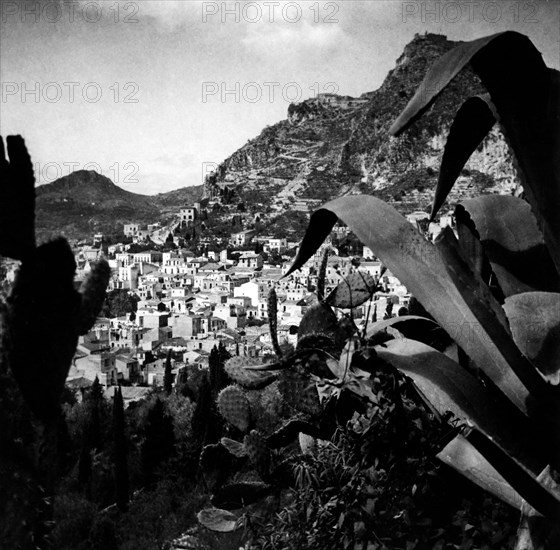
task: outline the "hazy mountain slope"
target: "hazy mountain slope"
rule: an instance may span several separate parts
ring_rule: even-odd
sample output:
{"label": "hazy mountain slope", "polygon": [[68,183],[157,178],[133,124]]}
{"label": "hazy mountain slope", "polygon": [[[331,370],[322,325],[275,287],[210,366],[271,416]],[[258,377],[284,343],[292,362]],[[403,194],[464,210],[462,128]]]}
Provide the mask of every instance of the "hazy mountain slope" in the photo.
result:
{"label": "hazy mountain slope", "polygon": [[64,235],[70,238],[80,238],[91,237],[94,232],[109,234],[121,232],[123,224],[135,222],[143,224],[151,223],[164,219],[182,207],[200,199],[202,195],[202,186],[189,187],[153,196],[141,195],[127,191],[117,186],[108,178],[101,175],[94,171],[76,171],[49,184],[38,187],[36,193],[37,230],[41,240],[59,235]]}

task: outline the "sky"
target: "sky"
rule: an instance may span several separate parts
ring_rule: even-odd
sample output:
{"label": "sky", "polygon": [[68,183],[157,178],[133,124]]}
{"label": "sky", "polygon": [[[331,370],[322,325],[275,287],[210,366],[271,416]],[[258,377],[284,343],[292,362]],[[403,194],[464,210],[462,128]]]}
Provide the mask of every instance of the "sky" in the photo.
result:
{"label": "sky", "polygon": [[78,169],[95,169],[128,191],[151,194],[202,183],[204,175],[265,128],[285,118],[289,104],[326,91],[355,96],[377,89],[414,33],[434,32],[455,40],[469,40],[508,29],[528,34],[549,66],[560,69],[560,1],[501,1],[465,0],[420,1],[382,0],[292,1],[104,0],[0,0],[0,135],[22,134],[29,148],[39,184],[47,183]]}

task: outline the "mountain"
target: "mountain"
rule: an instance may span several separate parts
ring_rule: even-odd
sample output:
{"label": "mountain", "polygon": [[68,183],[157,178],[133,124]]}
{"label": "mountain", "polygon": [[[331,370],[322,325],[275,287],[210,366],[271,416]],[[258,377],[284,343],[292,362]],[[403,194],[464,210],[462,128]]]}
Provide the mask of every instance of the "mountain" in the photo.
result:
{"label": "mountain", "polygon": [[90,238],[96,231],[108,234],[122,233],[123,224],[132,222],[145,224],[169,218],[181,207],[201,199],[203,190],[202,186],[188,187],[153,196],[148,196],[129,192],[115,185],[110,179],[95,172],[82,170],[74,172],[49,184],[36,187],[36,224],[39,240],[45,240],[61,234],[71,238]]}
{"label": "mountain", "polygon": [[[373,194],[396,205],[401,212],[427,208],[431,202],[446,137],[454,115],[464,100],[485,90],[473,71],[467,70],[459,74],[422,118],[400,137],[394,138],[387,133],[391,125],[413,95],[431,64],[457,44],[439,34],[416,35],[406,47],[380,88],[356,98],[326,94],[289,106],[287,119],[264,129],[261,134],[226,159],[206,181],[206,191],[210,196],[237,197],[245,202],[253,200],[265,203],[303,204],[311,207],[323,201],[348,193],[364,193]],[[494,129],[470,160],[448,200],[452,203],[462,197],[488,192],[510,192],[515,185],[515,172],[508,147],[498,129]]]}
{"label": "mountain", "polygon": [[[235,204],[242,202],[247,209],[259,212],[278,205],[285,209],[308,210],[327,200],[344,194],[361,193],[373,194],[393,204],[403,213],[427,209],[431,203],[446,138],[455,113],[464,100],[485,90],[473,71],[463,70],[441,94],[429,110],[398,139],[389,135],[389,128],[415,92],[431,64],[458,43],[436,34],[418,35],[408,44],[379,89],[364,93],[359,98],[330,94],[320,94],[314,98],[289,106],[286,119],[268,127],[224,161],[202,186],[184,188],[154,196],[140,195],[123,190],[108,179],[94,172],[79,171],[37,189],[37,229],[43,239],[61,233],[72,238],[89,238],[97,231],[109,234],[120,232],[124,223],[135,222],[146,224],[161,221],[166,223],[181,206],[200,200],[202,196],[221,197],[223,201]],[[449,205],[462,198],[491,192],[510,193],[516,184],[516,175],[509,149],[498,128],[494,128],[469,161],[448,198]]]}

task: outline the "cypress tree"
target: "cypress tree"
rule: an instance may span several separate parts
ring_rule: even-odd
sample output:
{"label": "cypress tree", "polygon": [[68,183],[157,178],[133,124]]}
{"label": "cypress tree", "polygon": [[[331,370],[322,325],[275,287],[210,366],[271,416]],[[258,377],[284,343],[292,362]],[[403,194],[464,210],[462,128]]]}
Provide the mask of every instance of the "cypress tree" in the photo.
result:
{"label": "cypress tree", "polygon": [[168,350],[165,366],[164,377],[164,390],[167,395],[171,394],[173,386],[173,379],[171,363],[171,350]]}
{"label": "cypress tree", "polygon": [[97,376],[96,377],[90,389],[88,399],[89,419],[87,431],[89,432],[88,437],[90,439],[91,445],[90,449],[101,450],[102,446],[100,410],[104,399],[102,387]]}
{"label": "cypress tree", "polygon": [[220,341],[218,348],[219,358],[222,365],[223,366],[228,359],[231,358],[231,355],[227,350],[224,344]]}
{"label": "cypress tree", "polygon": [[85,409],[86,416],[82,434],[82,440],[78,465],[78,481],[80,485],[84,487],[85,493],[88,499],[91,495],[92,461],[92,450],[99,451],[102,447],[100,409],[103,402],[103,390],[101,385],[97,376],[86,394],[83,405]]}
{"label": "cypress tree", "polygon": [[126,442],[125,427],[124,407],[121,388],[117,387],[114,394],[113,409],[113,453],[115,484],[115,494],[117,507],[122,511],[126,511],[129,500],[129,483]]}
{"label": "cypress tree", "polygon": [[211,351],[209,358],[209,380],[213,396],[216,397],[220,390],[224,388],[228,384],[229,378],[224,368],[224,364],[231,356],[221,341],[218,346],[219,347],[214,346]]}
{"label": "cypress tree", "polygon": [[212,393],[216,395],[219,391],[219,364],[220,360],[217,346],[213,346],[209,356],[209,380],[210,386]]}
{"label": "cypress tree", "polygon": [[172,419],[165,413],[164,404],[158,397],[149,411],[147,415],[144,431],[145,438],[141,448],[141,460],[145,483],[150,484],[154,482],[156,478],[156,470],[158,466],[172,455],[175,442]]}

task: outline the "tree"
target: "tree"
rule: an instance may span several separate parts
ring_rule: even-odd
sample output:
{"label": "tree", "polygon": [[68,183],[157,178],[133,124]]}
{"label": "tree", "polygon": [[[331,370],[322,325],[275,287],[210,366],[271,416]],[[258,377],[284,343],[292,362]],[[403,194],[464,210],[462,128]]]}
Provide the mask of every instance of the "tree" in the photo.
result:
{"label": "tree", "polygon": [[231,356],[221,341],[218,346],[219,347],[214,346],[211,351],[209,359],[209,380],[213,396],[216,397],[220,390],[227,385],[229,378],[224,368],[225,363]]}
{"label": "tree", "polygon": [[87,437],[90,441],[91,445],[91,450],[99,450],[102,448],[101,425],[101,409],[104,399],[102,387],[97,376],[96,376],[87,396],[86,401],[86,405],[89,413],[87,427],[86,426]]}
{"label": "tree", "polygon": [[173,386],[173,377],[171,363],[171,350],[168,350],[165,366],[164,377],[164,390],[167,395],[171,394]]}
{"label": "tree", "polygon": [[107,294],[106,300],[100,315],[111,318],[123,316],[137,311],[137,305],[140,300],[140,298],[127,290],[121,289],[115,289]]}
{"label": "tree", "polygon": [[115,483],[115,494],[117,507],[122,511],[127,510],[129,499],[129,480],[127,458],[127,447],[125,429],[125,424],[124,407],[121,388],[117,387],[114,394],[113,409],[113,456]]}
{"label": "tree", "polygon": [[175,440],[174,436],[172,419],[166,414],[163,401],[158,397],[148,412],[144,429],[144,439],[141,449],[141,465],[145,483],[150,484],[156,480],[156,470],[166,459],[170,458],[173,452]]}
{"label": "tree", "polygon": [[97,375],[91,387],[85,395],[84,405],[86,417],[82,432],[82,439],[78,464],[78,482],[84,488],[85,494],[89,497],[91,493],[92,463],[92,451],[99,451],[102,447],[101,424],[101,408],[103,404],[103,389]]}

